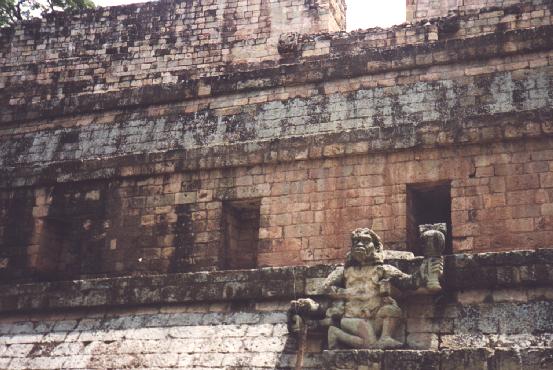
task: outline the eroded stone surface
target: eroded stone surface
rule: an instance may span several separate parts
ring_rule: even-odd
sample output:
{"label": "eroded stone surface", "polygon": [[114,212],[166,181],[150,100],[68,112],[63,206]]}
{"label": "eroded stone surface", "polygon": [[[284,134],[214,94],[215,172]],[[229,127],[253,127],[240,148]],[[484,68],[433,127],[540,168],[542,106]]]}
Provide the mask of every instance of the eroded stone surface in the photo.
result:
{"label": "eroded stone surface", "polygon": [[[551,112],[551,55],[553,35],[549,2],[528,1],[515,8],[485,9],[448,18],[360,32],[305,34],[343,28],[342,1],[322,1],[299,4],[258,2],[242,13],[240,2],[215,4],[163,3],[98,10],[28,22],[2,32],[2,128],[0,138],[0,277],[12,280],[71,279],[145,273],[185,272],[226,268],[223,203],[255,199],[259,206],[259,248],[256,256],[249,256],[259,267],[339,262],[346,250],[349,231],[364,224],[373,227],[394,250],[415,250],[407,238],[406,186],[418,183],[450,183],[452,250],[459,253],[547,247],[552,237]],[[279,54],[276,45],[284,24],[287,32],[301,32],[299,53]],[[70,236],[56,230],[75,230]],[[500,279],[510,279],[508,270]]]}
{"label": "eroded stone surface", "polygon": [[[172,368],[179,369],[202,368],[288,368],[294,359],[295,340],[288,337],[285,325],[285,312],[210,312],[210,305],[196,306],[164,307],[151,310],[130,310],[97,312],[92,314],[80,313],[76,314],[42,315],[14,318],[5,317],[1,320],[0,333],[0,362],[5,369],[49,369],[53,368],[74,369],[135,368]],[[320,369],[320,361],[317,356],[307,355],[305,363],[305,369]]]}

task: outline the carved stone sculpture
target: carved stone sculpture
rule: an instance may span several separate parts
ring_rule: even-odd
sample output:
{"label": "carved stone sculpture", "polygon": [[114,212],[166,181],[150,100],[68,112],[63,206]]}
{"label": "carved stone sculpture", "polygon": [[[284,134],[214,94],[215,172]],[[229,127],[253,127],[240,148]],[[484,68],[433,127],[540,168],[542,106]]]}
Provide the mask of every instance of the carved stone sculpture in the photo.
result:
{"label": "carved stone sculpture", "polygon": [[422,247],[423,253],[426,258],[421,267],[421,271],[424,271],[423,276],[425,278],[426,288],[432,292],[441,290],[442,288],[438,279],[441,277],[443,268],[439,270],[433,267],[439,264],[443,266],[443,259],[442,255],[445,248],[445,235],[447,230],[445,223],[438,223],[436,224],[427,224],[419,226],[420,238],[422,242]]}
{"label": "carved stone sculpture", "polygon": [[[402,311],[394,298],[401,291],[409,290],[436,291],[434,277],[441,275],[443,268],[442,260],[438,258],[425,261],[418,272],[410,275],[393,266],[384,263],[383,243],[375,232],[367,228],[362,228],[352,231],[352,245],[343,267],[336,268],[326,279],[323,285],[323,291],[331,300],[326,306],[308,298],[292,301],[289,311],[289,330],[295,334],[309,327],[328,327],[328,349],[335,349],[341,347],[363,349],[389,349],[402,347],[404,344],[401,338],[395,337],[395,330],[403,321]],[[434,284],[431,290],[426,285],[429,281]],[[435,240],[428,236],[429,240]],[[431,229],[437,232],[442,231]]]}
{"label": "carved stone sculpture", "polygon": [[299,51],[301,47],[300,38],[300,34],[296,32],[285,33],[280,35],[277,47],[279,54],[284,54],[295,53]]}

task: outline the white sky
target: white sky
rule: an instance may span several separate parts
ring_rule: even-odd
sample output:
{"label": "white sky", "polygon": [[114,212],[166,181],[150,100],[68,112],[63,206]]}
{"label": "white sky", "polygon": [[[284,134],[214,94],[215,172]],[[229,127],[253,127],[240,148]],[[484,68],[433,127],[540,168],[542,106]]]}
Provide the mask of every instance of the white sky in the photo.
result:
{"label": "white sky", "polygon": [[[405,14],[406,0],[347,0],[347,23],[348,31],[352,30],[361,29],[379,26],[382,27],[387,27],[405,22]],[[133,3],[138,2],[144,2],[144,0],[94,0],[95,4],[101,6],[108,6]]]}

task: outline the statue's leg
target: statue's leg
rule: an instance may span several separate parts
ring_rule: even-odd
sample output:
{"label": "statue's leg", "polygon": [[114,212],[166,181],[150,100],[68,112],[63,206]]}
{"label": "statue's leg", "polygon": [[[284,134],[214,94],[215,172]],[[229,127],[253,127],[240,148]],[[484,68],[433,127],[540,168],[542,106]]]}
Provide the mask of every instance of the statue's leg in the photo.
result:
{"label": "statue's leg", "polygon": [[341,329],[334,326],[329,326],[328,337],[328,343],[329,349],[336,349],[340,343],[344,344],[349,347],[356,348],[365,348],[376,341],[376,338],[371,324],[367,320],[352,318],[343,318],[340,323]]}
{"label": "statue's leg", "polygon": [[323,319],[318,321],[320,326],[323,327],[328,327],[332,325],[332,319],[328,317],[327,317]]}
{"label": "statue's leg", "polygon": [[404,344],[397,340],[392,337],[395,330],[399,324],[401,319],[401,309],[396,305],[387,305],[382,307],[381,307],[377,313],[377,320],[382,320],[382,329],[380,337],[376,344],[378,348],[396,348],[400,347]]}
{"label": "statue's leg", "polygon": [[354,318],[342,318],[341,323],[340,321],[341,328],[348,332],[356,335],[360,337],[364,340],[365,344],[369,344],[374,343],[377,339],[372,325],[369,320]]}
{"label": "statue's leg", "polygon": [[373,322],[374,323],[373,325],[375,332],[376,336],[379,337],[382,331],[383,322],[383,318],[376,316]]}
{"label": "statue's leg", "polygon": [[362,338],[349,334],[338,328],[334,326],[330,326],[328,330],[328,347],[330,350],[339,348],[340,343],[344,344],[349,347],[355,348],[359,348],[363,342]]}

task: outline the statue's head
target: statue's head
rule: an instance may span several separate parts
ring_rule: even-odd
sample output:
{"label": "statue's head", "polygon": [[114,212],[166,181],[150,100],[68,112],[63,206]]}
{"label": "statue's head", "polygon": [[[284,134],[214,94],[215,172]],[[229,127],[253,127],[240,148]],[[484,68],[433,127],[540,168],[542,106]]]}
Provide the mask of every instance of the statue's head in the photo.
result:
{"label": "statue's head", "polygon": [[384,259],[383,245],[379,236],[370,229],[366,228],[357,228],[352,233],[352,243],[351,250],[348,254],[346,264],[359,264],[364,265],[383,264]]}

